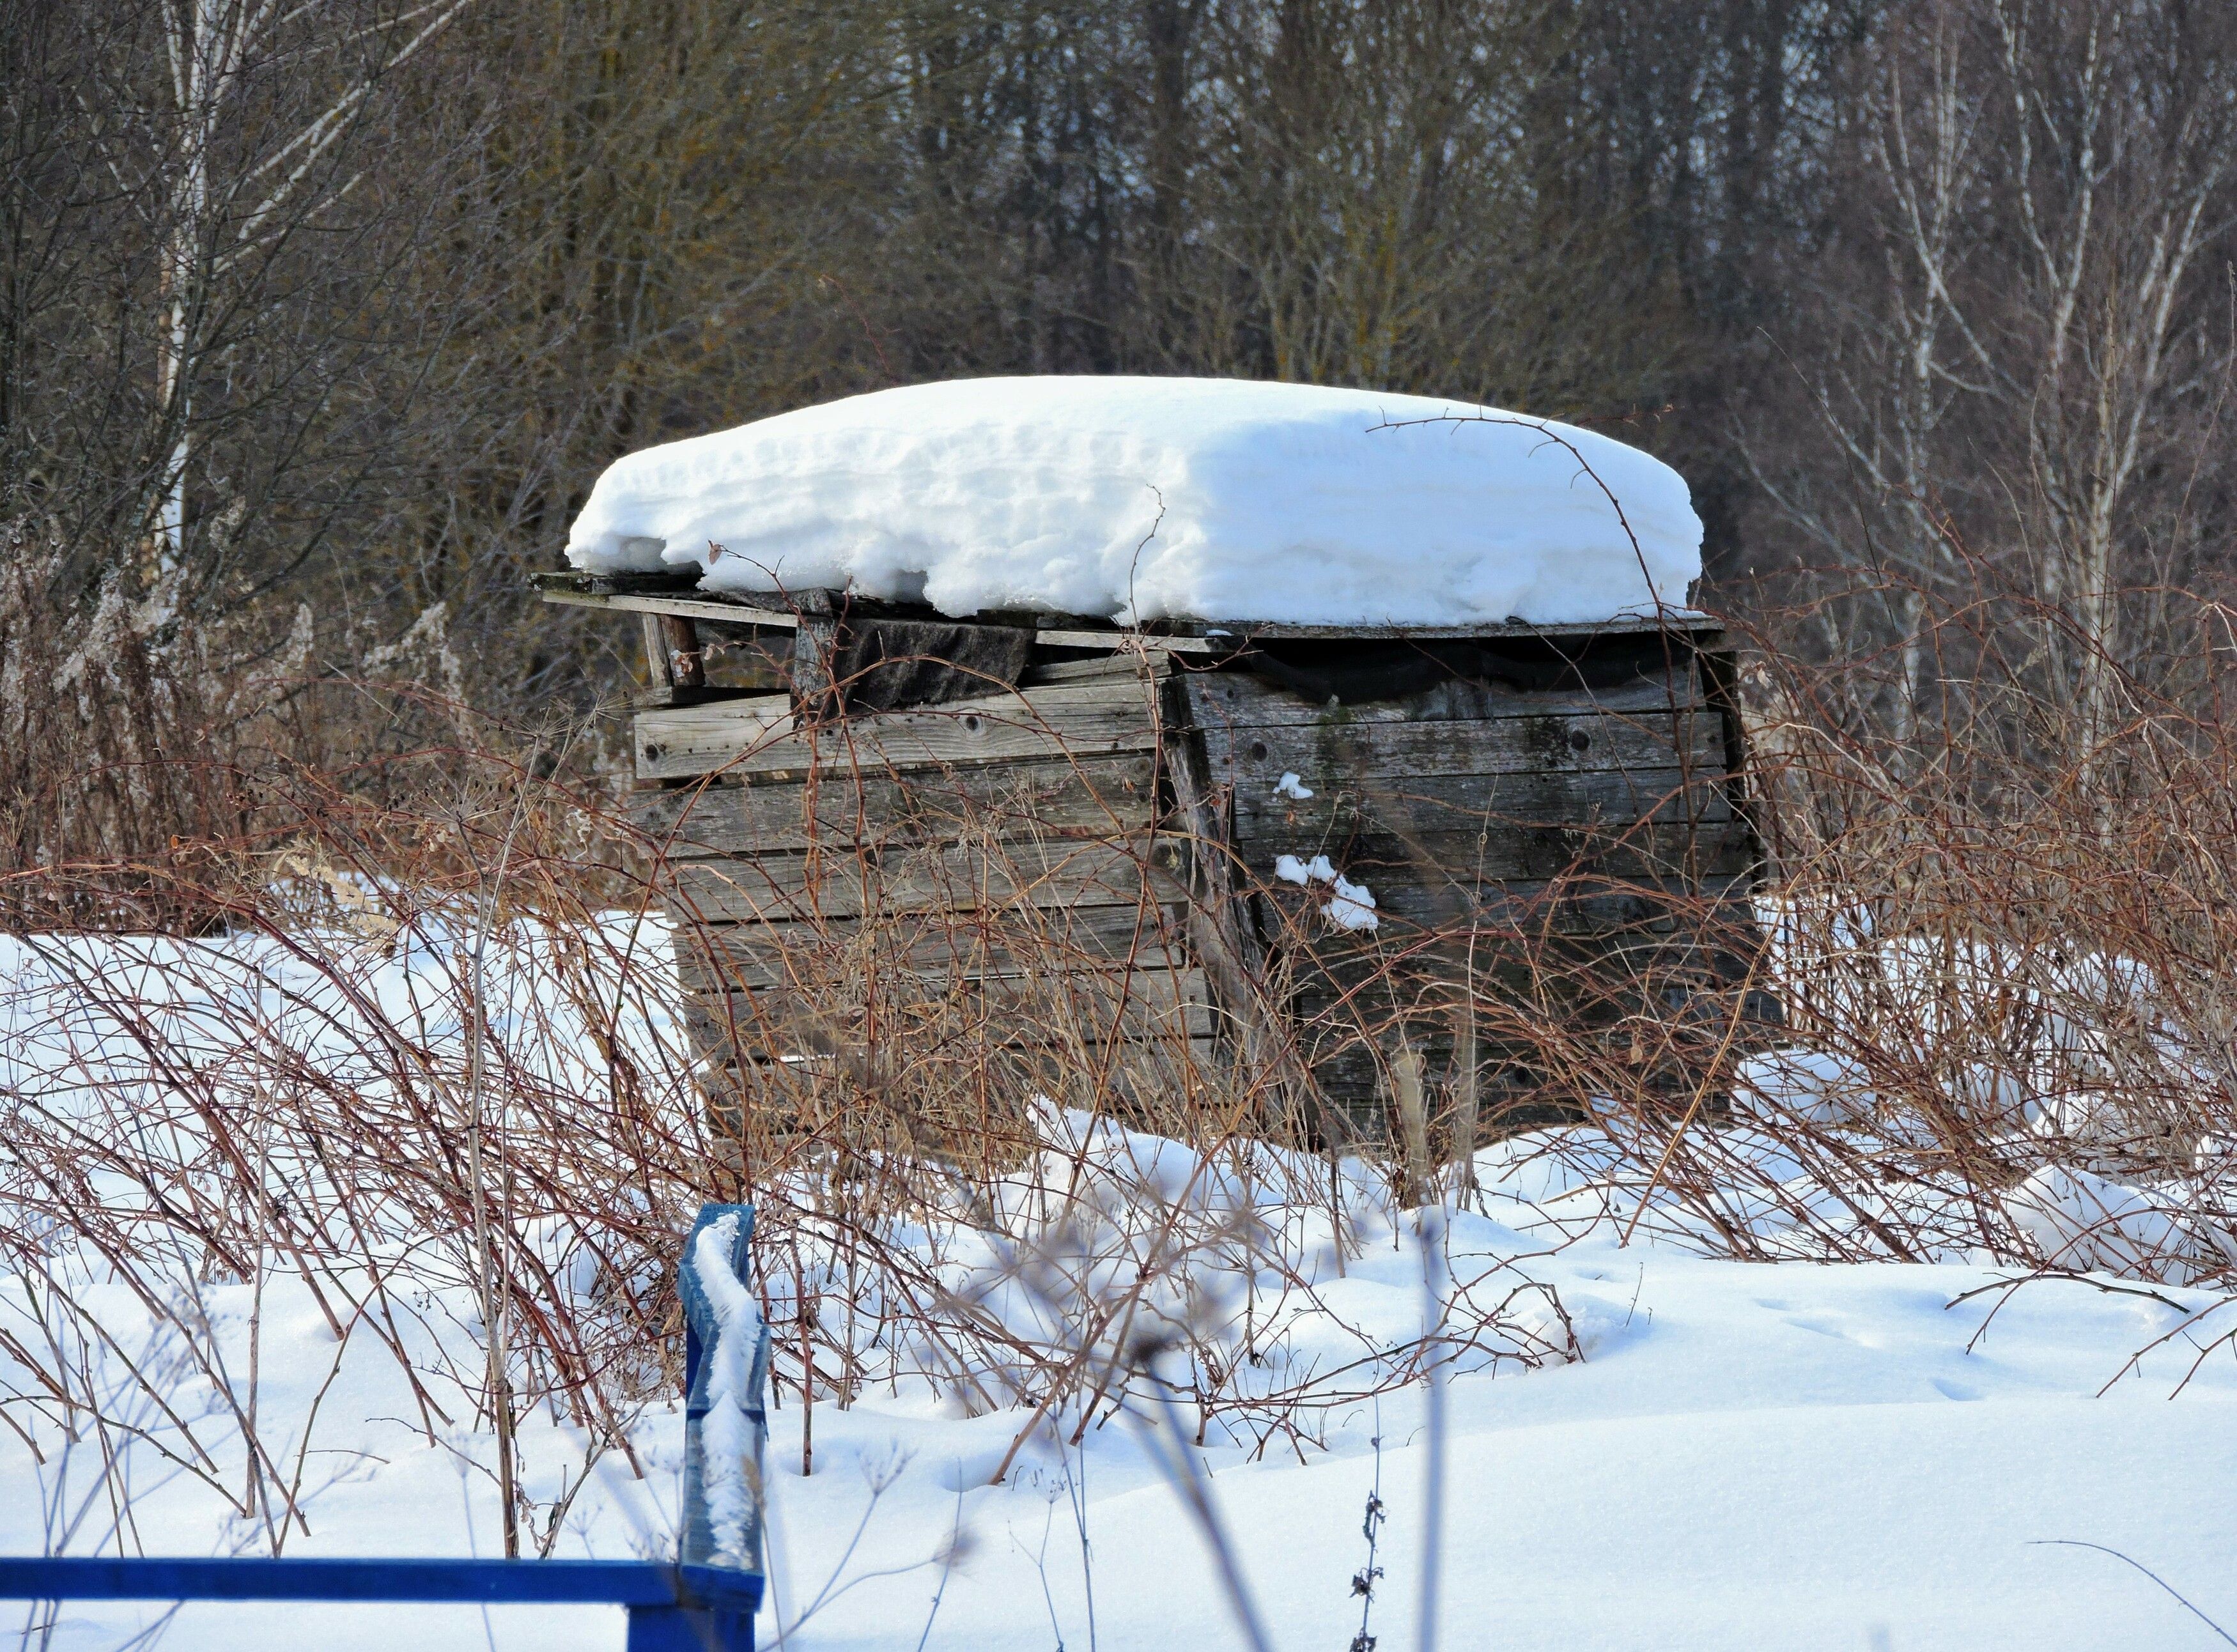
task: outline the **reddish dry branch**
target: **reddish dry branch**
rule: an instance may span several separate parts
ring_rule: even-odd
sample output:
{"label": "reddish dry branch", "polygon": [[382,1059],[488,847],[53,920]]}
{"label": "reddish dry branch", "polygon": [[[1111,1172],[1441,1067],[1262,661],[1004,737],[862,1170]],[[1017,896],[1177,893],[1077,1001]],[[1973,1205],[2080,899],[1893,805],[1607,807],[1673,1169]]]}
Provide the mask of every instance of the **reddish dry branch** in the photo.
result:
{"label": "reddish dry branch", "polygon": [[[280,1268],[306,1280],[341,1339],[373,1339],[412,1373],[417,1420],[431,1435],[505,1404],[554,1407],[620,1451],[637,1407],[673,1379],[672,1241],[706,1197],[758,1203],[782,1388],[847,1403],[870,1381],[923,1380],[977,1408],[1021,1403],[1086,1425],[1146,1370],[1185,1371],[1201,1415],[1277,1445],[1310,1425],[1301,1399],[1173,1306],[1211,1258],[1254,1257],[1275,1307],[1316,1300],[1314,1268],[1246,1222],[1170,1197],[1075,1243],[1060,1175],[1037,1240],[1000,1266],[1044,1313],[1033,1332],[957,1287],[957,1264],[901,1238],[935,1215],[1007,1247],[1023,1166],[1099,1176],[1059,1110],[1157,1129],[1219,1164],[1315,1164],[1343,1129],[1351,1167],[1418,1194],[1473,1143],[1559,1115],[1502,1151],[1566,1160],[1564,1175],[1732,1256],[2050,1258],[2014,1222],[2005,1194],[2048,1167],[2118,1177],[2227,1232],[2237,918],[2237,760],[2211,647],[2121,679],[2131,715],[2110,738],[2077,741],[2032,653],[2009,648],[2012,596],[1944,612],[1938,742],[1891,736],[1871,657],[1810,668],[1766,629],[1743,680],[1752,767],[1697,762],[1689,708],[1627,706],[1604,732],[1679,753],[1569,839],[1533,838],[1547,772],[1517,771],[1476,817],[1442,770],[1277,794],[1273,712],[1177,757],[1195,680],[1134,678],[1151,732],[1045,760],[939,758],[837,774],[775,768],[706,787],[627,793],[582,777],[566,741],[527,741],[415,689],[388,702],[426,737],[340,764],[241,747],[183,759],[150,797],[213,787],[228,813],[174,850],[103,839],[100,854],[23,854],[0,881],[11,944],[113,1029],[103,1049],[9,1097],[6,1250],[19,1271],[82,1243],[159,1313],[174,1312],[167,1258],[187,1254],[209,1280]],[[481,1368],[439,1369],[412,1283],[445,1267],[484,1297],[508,1340],[501,1397]],[[1834,1077],[1797,1098],[1724,1097],[1737,1062],[1766,1038],[1757,991]],[[0,1409],[140,1426],[21,1336],[6,1351],[27,1376]],[[1468,1336],[1492,1359],[1559,1357],[1562,1333],[1490,1279]],[[1336,929],[1327,888],[1270,875],[1275,851],[1329,855],[1376,892],[1380,928]],[[66,932],[94,921],[113,932],[212,936],[120,973]],[[1363,1345],[1356,1369],[1316,1371],[1313,1395],[1369,1396],[1419,1366]],[[215,1430],[253,1432],[245,1414],[168,1419],[187,1471],[214,1477]],[[492,1006],[476,938],[534,960],[533,989]],[[256,1506],[286,1516],[302,1464],[255,1442]],[[2213,1282],[2228,1271],[2211,1247],[2136,1259],[2132,1271]],[[1745,820],[1763,833],[1773,879],[1753,892],[1719,833]],[[1393,1064],[1420,1059],[1421,1120],[1384,1129]],[[372,990],[376,971],[408,957],[426,994],[414,1004]],[[1473,837],[1487,871],[1408,880]],[[285,992],[242,991],[244,947],[285,973]],[[1612,800],[1637,776],[1570,765]],[[1046,735],[1022,698],[1000,740]],[[95,765],[80,778],[89,797],[127,782]],[[66,1295],[50,1309],[93,1335],[91,1314]],[[1312,735],[1368,754],[1358,727]]]}

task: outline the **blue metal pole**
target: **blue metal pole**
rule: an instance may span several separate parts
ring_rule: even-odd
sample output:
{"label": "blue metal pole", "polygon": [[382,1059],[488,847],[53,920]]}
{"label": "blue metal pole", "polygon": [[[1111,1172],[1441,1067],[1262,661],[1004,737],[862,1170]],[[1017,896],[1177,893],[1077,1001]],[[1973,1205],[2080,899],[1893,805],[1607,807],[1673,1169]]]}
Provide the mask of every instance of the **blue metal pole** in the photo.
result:
{"label": "blue metal pole", "polygon": [[619,1604],[628,1609],[628,1652],[752,1652],[761,1576],[733,1568],[683,1567],[643,1561],[485,1560],[358,1558],[0,1557],[0,1598],[44,1600],[186,1600],[366,1603],[434,1602],[557,1604]]}
{"label": "blue metal pole", "polygon": [[67,1556],[0,1557],[0,1598],[365,1602],[379,1601],[674,1605],[685,1591],[679,1569],[647,1561],[487,1560],[406,1558],[136,1557]]}
{"label": "blue metal pole", "polygon": [[[701,1230],[729,1215],[738,1217],[728,1262],[743,1280],[754,1213],[749,1206],[709,1204],[701,1208],[678,1268],[686,1321],[686,1458],[678,1562],[638,1561],[241,1557],[0,1557],[0,1599],[63,1600],[403,1602],[618,1604],[629,1612],[628,1652],[754,1652],[754,1620],[762,1599],[760,1485],[752,1484],[752,1516],[741,1563],[716,1563],[705,1503],[703,1422],[708,1412],[706,1358],[722,1327],[698,1276],[692,1248]],[[746,1405],[757,1474],[765,1432],[769,1347],[765,1326],[753,1355]]]}

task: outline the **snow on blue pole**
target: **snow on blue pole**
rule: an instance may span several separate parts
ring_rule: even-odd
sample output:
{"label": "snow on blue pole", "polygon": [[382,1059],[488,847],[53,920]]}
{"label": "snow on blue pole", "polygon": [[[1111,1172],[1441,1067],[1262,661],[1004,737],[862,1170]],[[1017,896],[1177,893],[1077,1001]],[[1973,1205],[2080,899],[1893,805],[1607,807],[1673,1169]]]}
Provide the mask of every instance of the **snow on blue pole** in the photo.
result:
{"label": "snow on blue pole", "polygon": [[685,1375],[686,1441],[679,1561],[686,1566],[758,1570],[760,1559],[766,1386],[769,1358],[768,1331],[746,1279],[754,1211],[749,1205],[710,1203],[702,1207],[679,1263],[679,1289],[686,1325]]}

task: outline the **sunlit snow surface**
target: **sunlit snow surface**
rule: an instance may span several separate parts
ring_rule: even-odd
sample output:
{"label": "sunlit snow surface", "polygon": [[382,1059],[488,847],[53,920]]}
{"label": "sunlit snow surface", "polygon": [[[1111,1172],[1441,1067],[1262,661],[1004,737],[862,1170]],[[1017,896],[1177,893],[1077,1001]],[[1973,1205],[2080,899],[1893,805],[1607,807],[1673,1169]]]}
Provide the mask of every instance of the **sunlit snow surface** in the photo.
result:
{"label": "sunlit snow surface", "polygon": [[[1441,1645],[1456,1648],[2177,1648],[2221,1644],[2179,1603],[2095,1543],[2133,1557],[2236,1631],[2237,1371],[2226,1347],[2201,1367],[2185,1335],[2130,1358],[2217,1302],[2208,1293],[2098,1276],[1983,1292],[2015,1271],[1970,1264],[1761,1265],[1706,1259],[1700,1225],[1657,1204],[1623,1243],[1638,1190],[1596,1181],[1592,1135],[1580,1132],[1559,1162],[1527,1136],[1480,1155],[1481,1204],[1449,1214],[1448,1274],[1482,1304],[1546,1286],[1573,1326],[1580,1360],[1460,1359],[1449,1388],[1445,1524],[1422,1528],[1423,1473],[1431,1454],[1419,1387],[1299,1411],[1300,1438],[1212,1430],[1196,1456],[1275,1645],[1340,1649],[1357,1629],[1362,1506],[1378,1474],[1388,1511],[1371,1629],[1385,1647],[1411,1647],[1421,1568],[1435,1541],[1442,1557]],[[1034,1436],[1002,1486],[987,1484],[1027,1416],[1013,1405],[973,1418],[907,1385],[815,1408],[815,1474],[800,1478],[801,1411],[780,1393],[769,1450],[775,1613],[813,1616],[787,1643],[802,1648],[1156,1649],[1237,1643],[1203,1541],[1124,1418],[1089,1426],[1078,1450]],[[340,1352],[304,1287],[281,1266],[264,1286],[260,1405],[267,1440],[309,1451],[304,1481],[310,1530],[290,1554],[489,1554],[498,1543],[490,1439],[454,1418],[431,1446],[391,1354],[368,1337]],[[1341,1177],[1352,1240],[1339,1269],[1327,1204],[1269,1204],[1264,1180],[1165,1142],[1059,1115],[1046,1121],[1052,1158],[1002,1185],[992,1220],[1009,1221],[1061,1195],[1048,1167],[1086,1162],[1107,1200],[1195,1199],[1261,1222],[1315,1271],[1315,1293],[1280,1349],[1295,1371],[1400,1347],[1422,1327],[1426,1300],[1414,1217],[1390,1211],[1362,1167]],[[264,1639],[331,1648],[621,1647],[618,1611],[392,1608],[194,1605],[163,1629],[165,1648],[232,1648]],[[657,1550],[673,1522],[682,1425],[673,1405],[653,1405],[636,1431],[642,1480],[611,1457],[577,1497],[556,1552],[615,1557]],[[258,1551],[264,1534],[153,1448],[172,1438],[145,1405],[133,1412],[136,1539],[149,1552]],[[36,1552],[49,1510],[83,1497],[101,1442],[42,1434],[43,1464],[13,1435],[0,1435],[0,1549]],[[144,1305],[60,1241],[0,1286],[8,1331],[23,1336],[42,1269],[76,1270],[116,1346],[96,1362],[124,1393],[120,1361],[164,1359]],[[55,995],[19,990],[36,964],[8,942],[4,1076],[19,1104],[55,1080]],[[406,1326],[414,1359],[473,1370],[475,1321],[459,1282],[431,1276]],[[957,1286],[998,1279],[1003,1241],[959,1220],[893,1235]],[[581,1436],[539,1411],[521,1437],[531,1494],[548,1500],[581,1462]],[[55,1647],[121,1646],[161,1608],[67,1608]],[[246,1370],[250,1287],[211,1282],[202,1300],[232,1369]],[[1204,1313],[1237,1313],[1250,1280],[1207,1263]],[[1513,1334],[1565,1335],[1538,1292],[1501,1321]],[[182,1416],[207,1420],[221,1402],[183,1377],[170,1395]],[[1778,1174],[1774,1145],[1735,1129],[1733,1158]],[[99,1009],[78,1003],[71,1048],[97,1060]],[[278,959],[243,958],[242,991],[285,976]],[[405,993],[409,952],[373,971],[376,990]],[[74,948],[114,947],[120,988],[142,942],[75,940]],[[70,1546],[93,1552],[109,1515],[96,1505]],[[999,1281],[982,1293],[989,1313],[1018,1312]],[[551,1051],[554,1072],[589,1064],[589,1051]],[[2197,1322],[2188,1337],[2207,1342],[2229,1309]]]}
{"label": "sunlit snow surface", "polygon": [[703,569],[706,589],[737,593],[848,588],[874,597],[925,601],[951,615],[1016,608],[1142,621],[1173,616],[1330,624],[1592,622],[1682,603],[1700,568],[1702,528],[1682,477],[1641,451],[1590,431],[1456,400],[1236,380],[1053,376],[956,381],[888,389],[628,454],[601,476],[570,533],[569,559],[590,570]]}

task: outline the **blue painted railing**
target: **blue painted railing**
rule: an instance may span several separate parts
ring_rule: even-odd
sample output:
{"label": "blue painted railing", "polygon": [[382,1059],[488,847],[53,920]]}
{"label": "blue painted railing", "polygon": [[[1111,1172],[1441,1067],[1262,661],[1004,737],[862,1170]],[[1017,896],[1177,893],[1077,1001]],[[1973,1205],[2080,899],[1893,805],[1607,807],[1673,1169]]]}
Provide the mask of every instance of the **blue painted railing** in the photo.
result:
{"label": "blue painted railing", "polygon": [[[705,1353],[718,1333],[708,1296],[696,1275],[692,1244],[702,1228],[734,1213],[738,1218],[729,1263],[743,1280],[753,1217],[750,1206],[710,1205],[703,1208],[678,1267],[687,1326],[685,1506],[678,1562],[379,1558],[223,1558],[81,1557],[0,1557],[0,1599],[587,1604],[620,1605],[628,1613],[627,1652],[753,1652],[754,1621],[763,1592],[757,1522],[745,1549],[750,1566],[707,1563],[710,1547],[702,1486]],[[766,1428],[762,1403],[768,1359],[765,1331],[752,1366],[754,1404],[746,1410],[757,1438]]]}
{"label": "blue painted railing", "polygon": [[762,1596],[761,1574],[732,1569],[634,1561],[316,1558],[240,1559],[73,1557],[0,1557],[0,1599],[610,1604],[627,1609],[627,1652],[753,1652],[753,1618]]}

